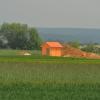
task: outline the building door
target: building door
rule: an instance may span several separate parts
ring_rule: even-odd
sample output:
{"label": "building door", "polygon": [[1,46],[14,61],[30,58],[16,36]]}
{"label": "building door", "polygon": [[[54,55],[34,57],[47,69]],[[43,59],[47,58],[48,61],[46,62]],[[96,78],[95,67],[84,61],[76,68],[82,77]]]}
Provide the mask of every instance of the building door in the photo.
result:
{"label": "building door", "polygon": [[50,49],[48,47],[46,50],[46,55],[48,55],[49,57],[50,53]]}

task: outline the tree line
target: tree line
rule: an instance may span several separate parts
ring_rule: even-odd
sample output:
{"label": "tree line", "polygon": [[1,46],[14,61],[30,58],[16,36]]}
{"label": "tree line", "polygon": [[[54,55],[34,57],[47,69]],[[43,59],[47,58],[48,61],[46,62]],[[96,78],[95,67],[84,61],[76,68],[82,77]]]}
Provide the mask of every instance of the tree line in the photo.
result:
{"label": "tree line", "polygon": [[91,52],[95,53],[100,54],[100,44],[98,43],[92,43],[94,42],[88,43],[84,43],[82,44],[78,41],[70,41],[66,43],[75,48],[78,48],[82,50],[83,51],[87,52]]}
{"label": "tree line", "polygon": [[29,49],[27,50],[35,49],[39,49],[40,47],[40,45],[42,41],[38,34],[37,30],[35,29],[37,28],[30,27],[26,24],[14,23],[3,23],[0,27],[0,48],[4,49],[4,48],[8,49],[6,48],[15,49]]}

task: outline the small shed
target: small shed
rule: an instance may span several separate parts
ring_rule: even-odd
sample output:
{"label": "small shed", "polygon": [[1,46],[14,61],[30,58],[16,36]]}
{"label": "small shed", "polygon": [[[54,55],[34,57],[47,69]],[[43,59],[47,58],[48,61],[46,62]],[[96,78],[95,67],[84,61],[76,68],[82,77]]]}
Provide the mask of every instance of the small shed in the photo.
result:
{"label": "small shed", "polygon": [[62,52],[63,46],[58,42],[44,42],[46,43],[42,44],[41,48],[42,46],[42,55],[53,56],[62,56]]}

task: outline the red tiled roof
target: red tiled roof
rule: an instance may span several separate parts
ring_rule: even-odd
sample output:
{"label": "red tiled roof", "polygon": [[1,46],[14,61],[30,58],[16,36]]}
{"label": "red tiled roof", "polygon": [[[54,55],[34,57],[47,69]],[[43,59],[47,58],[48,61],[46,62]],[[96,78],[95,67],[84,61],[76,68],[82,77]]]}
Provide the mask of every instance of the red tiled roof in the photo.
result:
{"label": "red tiled roof", "polygon": [[58,47],[62,48],[63,46],[58,42],[47,42],[45,43],[51,47]]}

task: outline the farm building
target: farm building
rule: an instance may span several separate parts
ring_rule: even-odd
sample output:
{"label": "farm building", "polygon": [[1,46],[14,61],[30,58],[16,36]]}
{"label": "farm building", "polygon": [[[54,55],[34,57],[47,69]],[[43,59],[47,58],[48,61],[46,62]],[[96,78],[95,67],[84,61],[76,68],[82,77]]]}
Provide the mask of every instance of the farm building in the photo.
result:
{"label": "farm building", "polygon": [[41,48],[42,46],[42,55],[52,56],[56,56],[61,57],[59,56],[68,57],[77,57],[86,58],[90,58],[93,59],[91,58],[96,59],[100,59],[100,55],[93,53],[91,53],[85,52],[77,48],[75,48],[71,46],[68,44],[63,44],[63,45],[58,42],[44,42],[46,43],[42,44]]}
{"label": "farm building", "polygon": [[42,44],[41,48],[42,46],[42,55],[55,56],[62,56],[62,52],[63,46],[58,42],[47,42],[43,44]]}

